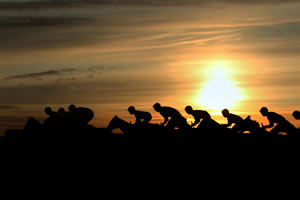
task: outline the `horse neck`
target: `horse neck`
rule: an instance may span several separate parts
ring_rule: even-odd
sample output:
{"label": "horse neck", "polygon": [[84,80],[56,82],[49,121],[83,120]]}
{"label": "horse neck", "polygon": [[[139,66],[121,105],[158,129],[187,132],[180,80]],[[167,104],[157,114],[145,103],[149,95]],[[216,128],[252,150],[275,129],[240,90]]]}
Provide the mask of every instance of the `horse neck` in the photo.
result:
{"label": "horse neck", "polygon": [[29,118],[24,128],[26,130],[31,129],[35,129],[39,128],[41,124],[37,120],[33,118]]}
{"label": "horse neck", "polygon": [[123,133],[130,131],[131,127],[132,129],[132,124],[129,123],[121,119],[118,120],[119,127],[117,128],[120,128]]}
{"label": "horse neck", "polygon": [[128,131],[132,125],[121,119],[117,117],[114,117],[112,121],[110,123],[108,127],[108,129],[113,129],[111,130],[118,128],[120,128],[123,133],[125,132],[129,132]]}

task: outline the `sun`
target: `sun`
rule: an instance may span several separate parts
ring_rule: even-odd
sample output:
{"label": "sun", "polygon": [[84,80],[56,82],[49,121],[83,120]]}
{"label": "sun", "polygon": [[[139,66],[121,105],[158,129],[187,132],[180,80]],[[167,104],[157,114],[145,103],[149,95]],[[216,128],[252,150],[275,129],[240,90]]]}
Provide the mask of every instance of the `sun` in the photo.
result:
{"label": "sun", "polygon": [[220,110],[226,108],[231,108],[235,106],[243,97],[241,93],[241,89],[237,86],[236,82],[232,79],[234,72],[233,68],[229,68],[228,64],[218,62],[214,65],[207,68],[205,74],[207,78],[203,83],[198,96],[197,100],[200,105],[208,109],[215,110]]}
{"label": "sun", "polygon": [[232,82],[228,80],[210,80],[205,83],[203,88],[200,92],[200,95],[199,100],[200,104],[210,109],[218,109],[231,108],[237,101],[241,100],[241,96],[239,91],[237,87],[234,86],[233,82]]}

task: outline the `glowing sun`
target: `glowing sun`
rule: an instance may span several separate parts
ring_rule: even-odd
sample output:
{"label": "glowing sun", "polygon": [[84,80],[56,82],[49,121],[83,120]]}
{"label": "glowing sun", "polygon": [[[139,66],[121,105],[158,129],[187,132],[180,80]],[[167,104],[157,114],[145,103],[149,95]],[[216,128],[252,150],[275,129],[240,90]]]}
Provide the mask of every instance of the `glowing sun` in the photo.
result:
{"label": "glowing sun", "polygon": [[234,73],[233,69],[229,67],[223,63],[217,63],[213,66],[211,66],[206,70],[206,74],[207,80],[203,84],[199,93],[198,100],[201,105],[209,109],[220,110],[226,108],[230,108],[234,106],[239,101],[243,98],[241,94],[240,88],[237,87],[235,83],[231,78]]}

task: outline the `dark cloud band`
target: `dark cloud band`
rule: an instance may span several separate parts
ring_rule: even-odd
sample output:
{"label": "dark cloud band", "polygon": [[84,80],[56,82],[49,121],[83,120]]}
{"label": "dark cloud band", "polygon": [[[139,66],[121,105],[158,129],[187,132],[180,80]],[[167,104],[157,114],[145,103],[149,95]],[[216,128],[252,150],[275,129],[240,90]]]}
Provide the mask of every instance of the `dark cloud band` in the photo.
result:
{"label": "dark cloud band", "polygon": [[40,79],[46,77],[53,76],[57,77],[61,75],[69,75],[77,72],[78,73],[98,73],[107,72],[112,70],[116,68],[112,67],[96,66],[95,66],[91,67],[90,67],[84,70],[81,70],[73,68],[66,68],[59,70],[50,70],[42,72],[32,73],[17,75],[6,77],[5,77],[1,80],[7,80],[7,81],[11,80],[24,79],[29,79],[27,78],[34,79]]}
{"label": "dark cloud band", "polygon": [[3,78],[3,80],[12,80],[16,79],[31,78],[40,78],[46,76],[52,76],[61,74],[61,72],[59,71],[53,70],[51,70],[49,71],[37,73],[35,73],[20,75],[12,76]]}
{"label": "dark cloud band", "polygon": [[41,17],[23,16],[20,16],[16,17],[0,17],[0,28],[9,27],[23,27],[42,26],[62,26],[86,23],[92,20],[93,19],[86,18],[66,17]]}

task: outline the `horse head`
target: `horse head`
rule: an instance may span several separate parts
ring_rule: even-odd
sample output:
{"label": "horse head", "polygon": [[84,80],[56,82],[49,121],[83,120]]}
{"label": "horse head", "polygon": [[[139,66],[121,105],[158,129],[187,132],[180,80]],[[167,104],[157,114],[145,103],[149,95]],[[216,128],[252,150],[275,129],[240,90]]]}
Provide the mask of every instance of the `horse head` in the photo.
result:
{"label": "horse head", "polygon": [[251,116],[247,116],[243,121],[243,130],[246,131],[250,131],[251,133],[259,131],[257,130],[260,129],[260,126],[258,122],[254,120],[251,119]]}
{"label": "horse head", "polygon": [[27,123],[25,124],[24,129],[25,130],[37,130],[41,128],[41,123],[33,117],[28,117]]}
{"label": "horse head", "polygon": [[248,122],[252,127],[259,128],[260,126],[258,122],[254,120],[251,119],[251,116],[248,116],[244,121]]}
{"label": "horse head", "polygon": [[118,123],[119,120],[121,120],[117,117],[119,116],[115,116],[110,122],[107,128],[107,129],[111,131],[117,128],[118,128],[120,127],[117,127]]}
{"label": "horse head", "polygon": [[122,132],[125,133],[131,132],[132,130],[133,125],[121,119],[117,116],[115,116],[110,122],[107,128],[110,132],[111,131],[115,129],[119,129],[117,128],[121,129]]}

